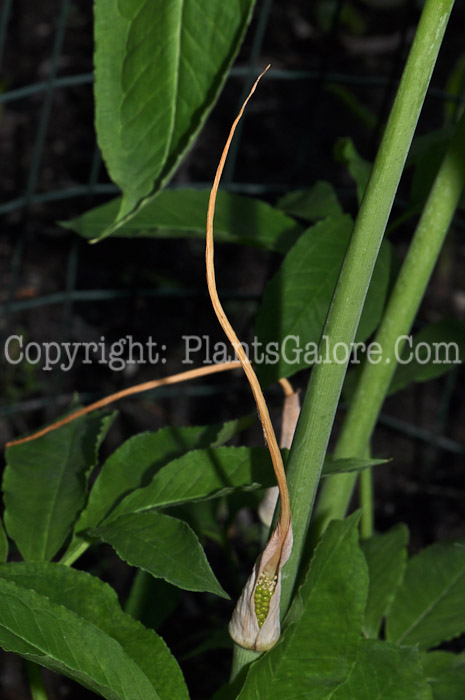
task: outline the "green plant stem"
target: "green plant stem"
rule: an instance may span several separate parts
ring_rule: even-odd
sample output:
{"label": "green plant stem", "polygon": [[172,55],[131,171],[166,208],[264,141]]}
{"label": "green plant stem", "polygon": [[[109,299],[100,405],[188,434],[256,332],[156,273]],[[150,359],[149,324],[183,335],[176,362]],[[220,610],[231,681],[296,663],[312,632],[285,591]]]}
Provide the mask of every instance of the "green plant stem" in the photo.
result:
{"label": "green plant stem", "polygon": [[[354,397],[346,417],[334,454],[338,458],[361,455],[371,436],[402,350],[403,342],[398,342],[409,333],[454,214],[465,182],[465,112],[460,120],[437,175],[405,260],[401,269],[375,340],[382,348],[382,360],[379,364],[365,363]],[[345,517],[356,479],[348,475],[340,475],[327,480],[323,488],[317,508],[319,532],[323,531],[331,519]]]}
{"label": "green plant stem", "polygon": [[360,524],[360,532],[362,539],[368,539],[373,535],[374,527],[373,487],[373,476],[372,469],[364,469],[360,475],[360,502],[362,510]]}
{"label": "green plant stem", "polygon": [[26,661],[26,667],[32,699],[35,700],[48,700],[48,698],[43,681],[41,669],[36,663],[30,661]]}
{"label": "green plant stem", "polygon": [[61,558],[59,562],[60,563],[67,566],[71,566],[90,546],[90,544],[83,540],[77,540],[72,542]]}
{"label": "green plant stem", "polygon": [[263,652],[256,652],[252,650],[246,649],[234,643],[232,666],[230,680],[231,683],[244,668],[261,656]]}
{"label": "green plant stem", "polygon": [[[364,301],[399,181],[453,4],[453,0],[426,0],[415,37],[359,212],[325,325],[324,334],[328,340],[331,356],[336,343],[344,343],[347,347],[353,342]],[[300,565],[312,507],[347,366],[335,363],[321,364],[314,366],[289,458],[287,471],[291,500],[294,535],[294,548],[290,559],[283,569],[281,609],[284,613],[289,605]]]}

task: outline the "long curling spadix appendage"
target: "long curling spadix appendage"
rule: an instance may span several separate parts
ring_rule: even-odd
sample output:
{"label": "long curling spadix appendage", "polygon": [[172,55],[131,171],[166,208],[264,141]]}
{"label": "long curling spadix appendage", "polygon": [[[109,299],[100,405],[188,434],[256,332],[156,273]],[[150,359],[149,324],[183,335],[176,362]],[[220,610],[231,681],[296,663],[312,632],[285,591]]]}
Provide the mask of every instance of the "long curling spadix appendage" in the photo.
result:
{"label": "long curling spadix appendage", "polygon": [[252,366],[239,340],[226,315],[219,299],[216,287],[214,261],[213,224],[216,198],[219,184],[230,145],[237,125],[262,75],[268,70],[269,66],[255,82],[237,117],[234,121],[220,159],[210,196],[207,215],[206,248],[206,271],[208,288],[213,307],[220,324],[232,345],[243,368],[252,390],[269,450],[279,489],[281,504],[280,518],[277,526],[263,552],[256,563],[234,611],[229,627],[230,634],[236,643],[248,649],[263,651],[270,648],[278,641],[280,634],[280,611],[281,569],[290,556],[292,545],[291,515],[287,485],[281,453],[278,445],[262,390]]}

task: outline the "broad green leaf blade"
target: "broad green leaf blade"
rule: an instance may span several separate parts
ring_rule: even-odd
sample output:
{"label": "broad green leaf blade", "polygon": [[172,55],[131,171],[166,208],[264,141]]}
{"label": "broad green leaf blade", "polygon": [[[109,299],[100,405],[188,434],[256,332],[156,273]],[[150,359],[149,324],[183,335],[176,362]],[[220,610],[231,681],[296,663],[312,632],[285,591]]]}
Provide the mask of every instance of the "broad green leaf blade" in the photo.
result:
{"label": "broad green leaf blade", "polygon": [[112,546],[120,557],[129,564],[140,568],[158,578],[162,578],[170,583],[186,590],[211,592],[222,597],[228,597],[213,574],[204,552],[195,534],[184,521],[152,511],[122,516],[91,531],[90,535],[98,537]]}
{"label": "broad green leaf blade", "polygon": [[220,447],[203,450],[195,450],[171,462],[158,471],[148,486],[136,490],[124,499],[111,514],[109,520],[128,514],[143,512],[155,508],[179,505],[184,503],[218,497],[239,488],[275,485],[275,478],[268,450],[264,448],[230,447]]}
{"label": "broad green leaf blade", "polygon": [[340,138],[337,142],[334,148],[335,159],[345,165],[348,169],[350,174],[356,182],[358,203],[360,204],[372,169],[372,165],[361,157],[356,150],[352,140],[348,138]]}
{"label": "broad green leaf blade", "polygon": [[326,456],[321,476],[323,477],[338,473],[344,473],[364,470],[390,461],[389,459],[373,458],[361,459],[363,458],[352,458],[334,459],[330,456]]}
{"label": "broad green leaf blade", "polygon": [[336,688],[346,681],[355,661],[360,636],[368,586],[368,577],[365,560],[358,544],[358,513],[343,521],[332,521],[316,550],[307,578],[299,593],[301,613],[297,621],[289,624],[278,644],[251,666],[238,700],[303,700],[329,700]]}
{"label": "broad green leaf blade", "polygon": [[465,632],[465,545],[453,542],[435,544],[423,550],[408,562],[403,583],[398,590],[387,617],[386,635],[388,640],[403,645],[418,645],[420,649],[428,649],[453,638]]}
{"label": "broad green leaf blade", "polygon": [[331,696],[331,700],[432,700],[431,690],[425,678],[417,649],[397,646],[376,640],[366,640],[362,639],[360,643],[355,666],[347,682],[342,686]]}
{"label": "broad green leaf blade", "polygon": [[278,200],[277,207],[288,214],[313,223],[320,219],[324,219],[329,217],[336,218],[342,215],[343,211],[333,187],[329,182],[323,181],[317,181],[311,189],[307,190],[298,190],[289,192]]}
{"label": "broad green leaf blade", "polygon": [[[39,563],[17,563],[0,566],[0,578],[10,581],[25,589],[30,589],[47,598],[54,604],[60,605],[104,632],[121,646],[127,656],[135,662],[150,681],[162,700],[187,700],[188,694],[180,668],[164,642],[153,630],[148,630],[121,609],[116,593],[109,585],[87,573],[54,563],[41,562]],[[158,605],[163,608],[163,601],[159,600]]]}
{"label": "broad green leaf blade", "polygon": [[98,446],[101,440],[102,430],[108,423],[102,424],[102,415],[92,414],[76,420],[32,441],[9,447],[6,452],[7,466],[4,473],[3,486],[5,509],[5,524],[8,534],[16,543],[24,559],[33,561],[48,560],[55,555],[71,532],[74,522],[85,502],[87,479],[90,470],[96,463]]}
{"label": "broad green leaf blade", "polygon": [[219,431],[225,427],[211,425],[185,428],[168,427],[153,433],[147,432],[138,434],[130,438],[114,451],[104,464],[92,488],[87,505],[81,514],[75,526],[75,532],[79,533],[97,525],[109,514],[126,495],[150,482],[155,473],[166,464],[179,456],[196,448],[207,447],[218,438]]}
{"label": "broad green leaf blade", "polygon": [[119,643],[93,624],[64,607],[51,601],[45,596],[0,578],[0,594],[2,602],[0,609],[0,645],[4,650],[15,652],[26,658],[72,679],[109,700],[159,700],[160,697],[147,677],[133,659],[128,656]]}
{"label": "broad green leaf blade", "polygon": [[[285,253],[294,243],[303,230],[297,222],[278,209],[257,199],[219,191],[217,197],[215,212],[215,242],[237,243]],[[114,235],[120,237],[187,238],[205,239],[206,219],[209,191],[186,189],[164,190],[115,231]],[[68,222],[62,222],[63,227],[73,230],[85,238],[92,239],[97,237],[110,226],[117,214],[121,201],[119,197],[106,204],[99,206]]]}
{"label": "broad green leaf blade", "polygon": [[8,542],[6,534],[4,529],[3,522],[0,517],[0,562],[6,562],[8,555]]}
{"label": "broad green leaf blade", "polygon": [[[256,322],[256,333],[262,345],[260,349],[266,356],[257,358],[257,372],[262,382],[268,384],[282,377],[286,377],[316,362],[328,361],[325,355],[318,355],[318,345],[353,225],[352,220],[348,215],[323,220],[304,232],[286,256],[281,267],[266,287]],[[381,316],[388,284],[390,256],[387,246],[383,244],[375,268],[366,301],[366,308],[361,317],[357,341],[362,341],[374,330]],[[340,362],[344,360],[346,348],[341,348]]]}
{"label": "broad green leaf blade", "polygon": [[197,135],[218,95],[239,47],[251,15],[254,0],[211,0],[207,3],[199,3],[194,0],[160,0],[155,3],[148,0],[98,0],[95,4],[95,75],[96,125],[99,144],[111,178],[124,192],[117,219],[123,221],[145,200],[162,188]]}
{"label": "broad green leaf blade", "polygon": [[364,624],[364,634],[368,637],[377,638],[380,630],[382,619],[386,614],[404,575],[407,556],[408,531],[405,525],[399,524],[386,533],[379,535],[375,535],[369,539],[361,542],[362,550],[367,560],[370,582]]}
{"label": "broad green leaf blade", "polygon": [[465,653],[459,654],[454,654],[449,652],[437,651],[423,655],[423,666],[426,677],[431,687],[434,700],[462,700],[465,696]]}
{"label": "broad green leaf blade", "polygon": [[404,349],[399,355],[399,363],[397,367],[389,389],[390,394],[397,392],[412,382],[423,382],[440,376],[457,367],[465,361],[465,323],[450,319],[444,319],[436,323],[426,326],[413,336],[408,336]]}

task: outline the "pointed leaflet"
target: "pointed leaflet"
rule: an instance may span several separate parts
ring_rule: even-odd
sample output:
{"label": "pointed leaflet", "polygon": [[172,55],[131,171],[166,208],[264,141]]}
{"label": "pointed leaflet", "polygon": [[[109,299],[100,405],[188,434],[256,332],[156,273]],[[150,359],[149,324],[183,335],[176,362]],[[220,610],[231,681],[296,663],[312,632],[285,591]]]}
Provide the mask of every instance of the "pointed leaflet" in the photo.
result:
{"label": "pointed leaflet", "polygon": [[435,544],[423,550],[408,562],[403,582],[398,590],[387,617],[386,638],[390,641],[403,645],[417,645],[422,649],[428,649],[453,638],[465,632],[465,547],[463,543],[452,542]]}
{"label": "pointed leaflet", "polygon": [[295,622],[289,623],[280,642],[251,666],[238,700],[295,700],[303,698],[307,700],[328,700],[337,687],[346,681],[354,664],[360,636],[368,585],[368,578],[365,560],[358,544],[358,513],[343,521],[332,521],[316,550],[305,582],[299,591],[300,605],[294,605],[300,612]]}
{"label": "pointed leaflet", "polygon": [[312,222],[329,217],[336,218],[344,213],[333,187],[328,181],[317,181],[310,190],[297,190],[289,192],[278,200],[277,207],[281,209],[289,215],[298,217],[306,221]]}
{"label": "pointed leaflet", "polygon": [[[82,620],[89,622],[118,643],[126,655],[135,662],[152,684],[162,700],[187,700],[188,694],[179,666],[162,639],[154,632],[146,628],[121,609],[115,591],[107,584],[87,573],[53,563],[42,562],[38,563],[17,563],[0,566],[0,578],[14,583],[21,588],[30,589],[47,598],[51,603],[62,606]],[[28,622],[28,613],[24,612],[20,627],[25,626]],[[157,604],[161,607],[164,603],[160,600]],[[47,635],[47,628],[42,631]],[[61,643],[67,644],[64,638]],[[54,634],[57,629],[52,628]]]}
{"label": "pointed leaflet", "polygon": [[[277,361],[272,364],[260,363],[257,368],[259,378],[265,383],[289,376],[301,369],[311,365],[318,359],[316,353],[317,348],[353,226],[352,218],[346,215],[321,221],[304,232],[286,256],[279,270],[266,286],[261,306],[256,321],[256,331],[263,348],[270,347],[269,343],[278,343],[280,347]],[[390,252],[387,244],[383,244],[376,264],[357,332],[356,341],[363,341],[374,331],[380,319],[389,282]]]}
{"label": "pointed leaflet", "polygon": [[[247,489],[274,486],[276,482],[267,448],[258,447],[214,447],[207,449],[193,450],[166,464],[157,471],[148,485],[132,490],[113,510],[107,507],[104,522],[108,522],[122,515],[146,511],[155,508],[180,505],[191,502],[219,497],[237,489]],[[381,463],[386,460],[342,459],[325,461],[322,476],[367,468]],[[85,511],[76,528],[78,532],[97,524],[103,518],[103,509],[99,508],[101,490],[97,491],[95,499],[90,501],[91,509]],[[108,484],[104,491],[109,494],[112,483],[112,470],[107,470]],[[122,460],[121,464],[125,469],[128,462]]]}
{"label": "pointed leaflet", "polygon": [[425,678],[417,649],[397,646],[376,640],[368,640],[362,639],[358,648],[356,664],[347,682],[339,688],[331,696],[331,700],[432,700],[431,690]]}
{"label": "pointed leaflet", "polygon": [[143,200],[154,194],[164,185],[198,133],[218,95],[244,34],[253,6],[252,0],[211,0],[207,3],[200,3],[195,0],[161,0],[155,3],[148,0],[97,0],[95,4],[95,75],[96,125],[99,144],[111,178],[121,187],[124,194],[117,220],[128,217]]}
{"label": "pointed leaflet", "polygon": [[2,602],[0,609],[0,645],[4,650],[14,652],[49,669],[67,676],[109,700],[159,700],[160,697],[145,674],[133,659],[129,657],[119,643],[92,623],[68,609],[51,601],[48,597],[0,578],[0,594]]}
{"label": "pointed leaflet", "polygon": [[368,469],[378,465],[385,464],[391,460],[384,458],[344,458],[334,459],[329,455],[327,455],[322,469],[321,477],[324,477],[339,473],[344,473]]}
{"label": "pointed leaflet", "polygon": [[125,514],[141,512],[157,507],[179,505],[187,502],[217,497],[235,489],[253,485],[274,486],[275,480],[268,451],[264,448],[228,447],[221,447],[204,450],[195,450],[171,462],[158,471],[146,487],[135,490],[124,499],[111,514],[106,522]]}
{"label": "pointed leaflet", "polygon": [[340,138],[337,142],[334,148],[335,159],[348,167],[349,172],[355,181],[357,189],[357,196],[359,205],[363,197],[365,190],[372,168],[372,164],[362,158],[357,152],[351,139],[347,138]]}
{"label": "pointed leaflet", "polygon": [[127,494],[150,482],[155,473],[167,463],[195,448],[206,447],[218,439],[219,431],[228,426],[226,423],[223,427],[217,425],[179,428],[173,427],[163,428],[154,433],[148,432],[138,434],[130,438],[114,451],[104,464],[92,488],[87,505],[81,514],[75,528],[76,533],[98,525]]}
{"label": "pointed leaflet", "polygon": [[[220,191],[218,194],[215,221],[215,242],[237,243],[284,253],[294,244],[303,229],[296,221],[270,205],[257,199]],[[114,235],[120,237],[187,238],[205,239],[205,214],[208,202],[209,192],[200,190],[184,189],[162,191],[115,231]],[[96,237],[111,224],[117,215],[121,199],[115,199],[110,202],[92,209],[81,216],[68,222],[62,222],[63,227],[73,230],[85,238],[91,239]]]}
{"label": "pointed leaflet", "polygon": [[102,428],[108,427],[108,421],[99,414],[92,414],[73,421],[37,439],[9,447],[6,452],[7,466],[4,473],[3,486],[5,509],[5,524],[8,534],[16,543],[24,559],[34,561],[51,559],[64,543],[79,512],[85,503],[87,478],[90,468],[96,463],[97,457],[96,451],[102,436]]}
{"label": "pointed leaflet", "polygon": [[140,568],[156,577],[164,579],[170,583],[186,590],[211,592],[223,597],[228,597],[218,582],[212,571],[196,535],[186,523],[178,519],[153,511],[122,516],[89,532],[91,536],[98,537],[112,546],[120,557],[129,564]]}
{"label": "pointed leaflet", "polygon": [[367,561],[370,581],[367,604],[365,613],[364,630],[365,636],[377,638],[379,633],[382,620],[388,609],[402,580],[406,564],[407,554],[406,546],[408,539],[408,531],[405,525],[400,524],[382,535],[376,535],[367,540],[361,541],[361,546]]}

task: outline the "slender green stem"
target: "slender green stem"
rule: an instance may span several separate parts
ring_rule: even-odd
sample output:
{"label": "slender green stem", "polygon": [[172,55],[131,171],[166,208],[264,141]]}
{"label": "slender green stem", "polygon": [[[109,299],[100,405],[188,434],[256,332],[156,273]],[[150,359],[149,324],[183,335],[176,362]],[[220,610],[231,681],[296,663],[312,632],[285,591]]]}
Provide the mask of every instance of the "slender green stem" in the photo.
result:
{"label": "slender green stem", "polygon": [[374,516],[373,493],[373,482],[372,469],[364,469],[360,475],[360,502],[362,510],[360,524],[360,531],[362,539],[368,539],[373,535],[374,529]]}
{"label": "slender green stem", "polygon": [[[388,304],[384,317],[375,340],[382,349],[380,364],[367,363],[363,370],[334,453],[337,458],[354,457],[363,453],[373,431],[405,341],[414,320],[458,203],[465,181],[465,112],[461,118],[437,175]],[[319,526],[321,532],[332,518],[345,517],[355,482],[351,475],[341,475],[326,481],[318,504]]]}
{"label": "slender green stem", "polygon": [[[324,330],[332,357],[336,343],[342,343],[348,346],[353,342],[368,286],[406,158],[453,4],[453,0],[426,0],[415,37],[359,212],[350,243],[342,268]],[[308,389],[288,462],[288,478],[291,498],[294,534],[294,548],[291,558],[283,569],[282,610],[287,610],[291,598],[302,556],[309,520],[346,369],[346,364],[333,363],[317,364],[312,371]]]}
{"label": "slender green stem", "polygon": [[61,558],[59,563],[63,564],[67,566],[71,566],[90,546],[90,545],[87,541],[78,539],[79,540],[72,541],[70,545],[66,551]]}
{"label": "slender green stem", "polygon": [[43,681],[41,669],[38,665],[30,661],[26,661],[26,667],[32,699],[35,700],[48,700],[48,698]]}

